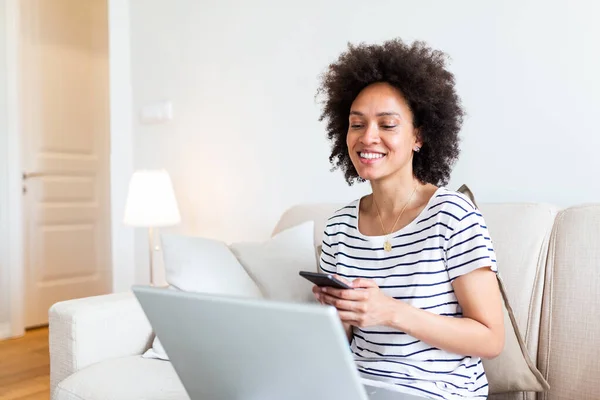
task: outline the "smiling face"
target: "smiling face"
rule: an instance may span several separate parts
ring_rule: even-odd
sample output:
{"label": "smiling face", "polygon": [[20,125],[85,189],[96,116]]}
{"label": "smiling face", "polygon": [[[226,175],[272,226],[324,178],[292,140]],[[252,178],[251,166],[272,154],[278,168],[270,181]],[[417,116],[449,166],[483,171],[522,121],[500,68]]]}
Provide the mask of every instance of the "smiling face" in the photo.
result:
{"label": "smiling face", "polygon": [[362,90],[352,104],[349,117],[349,127],[346,141],[350,157],[357,172],[360,177],[371,182],[385,179],[390,177],[408,174],[412,177],[412,153],[416,147],[423,145],[417,138],[417,131],[413,125],[413,115],[407,103],[401,93],[394,87],[386,83],[375,83]]}

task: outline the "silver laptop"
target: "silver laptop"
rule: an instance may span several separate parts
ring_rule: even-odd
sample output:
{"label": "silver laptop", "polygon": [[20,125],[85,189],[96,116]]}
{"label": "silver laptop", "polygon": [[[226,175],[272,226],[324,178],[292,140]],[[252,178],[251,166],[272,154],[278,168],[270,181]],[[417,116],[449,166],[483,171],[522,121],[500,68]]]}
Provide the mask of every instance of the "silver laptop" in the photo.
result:
{"label": "silver laptop", "polygon": [[191,400],[305,400],[309,399],[346,400],[417,400],[421,398],[371,385],[367,385],[356,370],[344,331],[334,308],[313,304],[297,304],[184,292],[134,285],[133,290],[172,363]]}

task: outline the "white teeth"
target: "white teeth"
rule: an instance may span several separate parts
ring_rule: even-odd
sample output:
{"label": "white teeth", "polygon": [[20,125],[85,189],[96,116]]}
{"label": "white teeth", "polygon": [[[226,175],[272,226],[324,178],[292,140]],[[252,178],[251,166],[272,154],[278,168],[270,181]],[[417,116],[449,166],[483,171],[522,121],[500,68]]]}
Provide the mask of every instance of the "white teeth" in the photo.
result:
{"label": "white teeth", "polygon": [[378,153],[371,153],[361,152],[360,155],[361,158],[372,159],[376,159],[384,157],[384,154]]}

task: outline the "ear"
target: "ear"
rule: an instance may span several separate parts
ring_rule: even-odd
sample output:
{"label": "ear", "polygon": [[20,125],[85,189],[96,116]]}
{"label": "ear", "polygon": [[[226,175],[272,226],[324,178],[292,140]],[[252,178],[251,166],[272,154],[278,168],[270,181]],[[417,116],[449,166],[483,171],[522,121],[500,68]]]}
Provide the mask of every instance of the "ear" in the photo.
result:
{"label": "ear", "polygon": [[419,149],[423,146],[423,142],[420,130],[419,128],[415,128],[414,130],[414,134],[415,140],[413,145],[413,149],[418,147]]}

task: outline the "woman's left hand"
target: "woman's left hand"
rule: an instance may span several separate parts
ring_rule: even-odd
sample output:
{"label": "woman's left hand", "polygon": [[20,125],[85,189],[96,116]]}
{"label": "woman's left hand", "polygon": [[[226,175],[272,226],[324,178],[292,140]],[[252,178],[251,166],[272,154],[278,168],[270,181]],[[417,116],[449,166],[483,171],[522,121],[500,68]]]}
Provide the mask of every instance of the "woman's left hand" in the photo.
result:
{"label": "woman's left hand", "polygon": [[328,304],[337,308],[341,320],[354,326],[361,327],[378,326],[389,325],[393,319],[396,311],[400,302],[384,294],[377,284],[372,280],[359,278],[352,282],[353,289],[338,289],[330,287],[326,287],[320,288],[319,299],[322,303]]}

